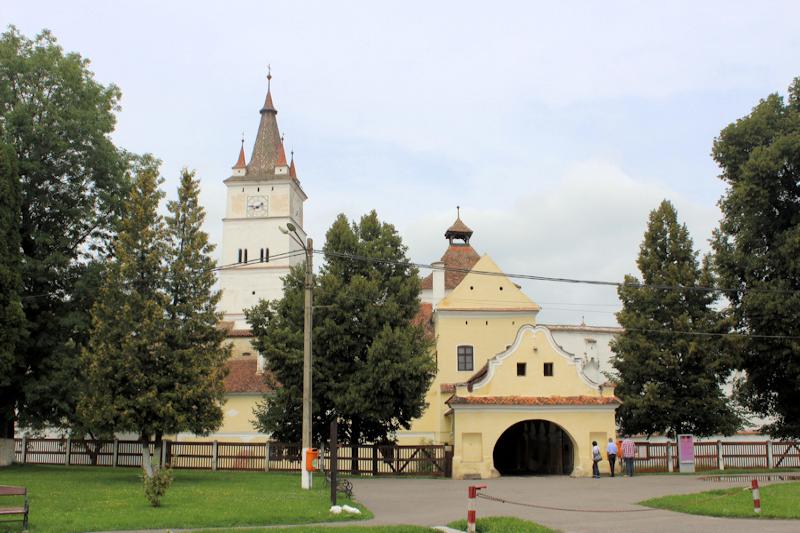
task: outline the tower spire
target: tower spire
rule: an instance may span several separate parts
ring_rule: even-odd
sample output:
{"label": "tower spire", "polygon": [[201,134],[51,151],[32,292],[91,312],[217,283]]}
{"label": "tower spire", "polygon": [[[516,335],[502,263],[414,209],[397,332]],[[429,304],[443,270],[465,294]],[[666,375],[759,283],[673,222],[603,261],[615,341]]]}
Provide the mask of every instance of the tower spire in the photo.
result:
{"label": "tower spire", "polygon": [[264,104],[260,111],[261,117],[257,134],[249,164],[247,166],[246,176],[266,178],[276,175],[276,167],[286,167],[285,153],[276,118],[277,110],[274,105],[271,93],[271,66],[268,66],[267,80],[268,84],[267,92]]}
{"label": "tower spire", "polygon": [[240,150],[237,162],[232,168],[236,170],[237,169],[245,169],[246,165],[244,149],[244,135],[242,135],[241,144]]}

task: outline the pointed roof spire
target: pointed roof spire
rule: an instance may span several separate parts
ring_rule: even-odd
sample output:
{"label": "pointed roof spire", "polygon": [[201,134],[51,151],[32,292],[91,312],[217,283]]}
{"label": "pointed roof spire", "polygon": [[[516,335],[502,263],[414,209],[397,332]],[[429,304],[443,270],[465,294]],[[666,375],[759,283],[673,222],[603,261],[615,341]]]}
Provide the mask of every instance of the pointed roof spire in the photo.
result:
{"label": "pointed roof spire", "polygon": [[275,175],[275,166],[286,166],[286,160],[285,153],[276,118],[277,112],[273,104],[271,93],[271,68],[268,66],[268,89],[264,106],[260,111],[261,117],[252,155],[245,174],[250,177],[263,178],[268,178]]}
{"label": "pointed roof spire", "polygon": [[277,110],[274,105],[272,100],[271,91],[271,81],[272,77],[271,72],[271,67],[272,66],[268,65],[268,73],[267,77],[268,83],[268,89],[264,105],[260,111],[260,113],[273,112],[271,113],[277,114]]}
{"label": "pointed roof spire", "polygon": [[465,244],[469,244],[469,240],[474,232],[460,219],[460,206],[457,206],[457,219],[446,232],[445,235],[452,245],[454,239],[459,239],[463,240]]}
{"label": "pointed roof spire", "polygon": [[288,166],[285,154],[284,143],[284,135],[281,135],[279,148],[278,153],[278,157],[276,161],[276,166]]}
{"label": "pointed roof spire", "polygon": [[244,137],[242,137],[240,150],[237,162],[232,168],[235,169],[239,169],[246,168],[246,165],[244,149]]}
{"label": "pointed roof spire", "polygon": [[289,173],[290,177],[297,179],[296,169],[294,159],[294,152],[292,149],[291,154],[290,169]]}

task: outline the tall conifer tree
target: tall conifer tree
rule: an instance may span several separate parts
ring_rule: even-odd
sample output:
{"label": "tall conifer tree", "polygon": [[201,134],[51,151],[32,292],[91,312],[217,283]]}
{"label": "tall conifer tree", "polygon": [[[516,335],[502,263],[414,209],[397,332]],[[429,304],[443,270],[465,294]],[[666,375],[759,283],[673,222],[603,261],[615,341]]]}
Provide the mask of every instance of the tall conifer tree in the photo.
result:
{"label": "tall conifer tree", "polygon": [[733,361],[720,337],[712,334],[725,332],[724,322],[712,306],[716,296],[713,291],[697,290],[698,287],[712,287],[714,281],[706,259],[700,267],[686,225],[678,223],[676,210],[666,199],[651,213],[637,262],[643,279],[628,275],[618,292],[623,308],[616,316],[624,331],[612,344],[612,363],[618,374],[617,394],[624,401],[616,414],[623,433],[666,434],[692,433],[700,435],[729,434],[739,428],[739,415],[721,389],[730,374]]}
{"label": "tall conifer tree", "polygon": [[791,83],[787,102],[777,94],[770,95],[755,106],[751,113],[726,127],[714,142],[713,155],[722,170],[720,177],[729,186],[720,202],[723,218],[713,241],[716,269],[724,286],[740,290],[727,293],[736,330],[745,334],[737,346],[741,353],[741,367],[745,372],[745,380],[741,383],[740,396],[748,410],[772,420],[762,429],[776,436],[788,438],[800,438],[800,295],[800,76]]}
{"label": "tall conifer tree", "polygon": [[151,463],[147,444],[152,438],[174,429],[176,420],[174,406],[162,400],[162,394],[171,387],[170,355],[166,339],[167,326],[166,313],[169,302],[164,289],[166,272],[164,258],[167,252],[164,222],[157,209],[162,194],[158,187],[157,162],[150,160],[137,171],[113,251],[114,255],[92,313],[92,328],[89,346],[82,352],[87,386],[78,406],[79,413],[86,426],[107,434],[122,431],[135,432],[142,440],[143,468],[151,475]]}
{"label": "tall conifer tree", "polygon": [[203,434],[218,428],[222,420],[224,363],[229,350],[223,345],[224,333],[216,328],[218,317],[214,309],[219,295],[212,290],[214,261],[208,256],[214,250],[201,228],[205,214],[199,203],[199,186],[192,173],[183,171],[177,200],[169,203],[166,223],[158,213],[158,204],[163,195],[158,188],[157,163],[151,159],[139,168],[114,247],[115,254],[93,312],[93,326],[91,340],[83,355],[88,385],[78,408],[87,427],[106,433],[125,431],[136,432],[142,443],[143,465],[148,476],[153,475],[147,442],[155,440],[157,465],[163,435],[187,431]]}
{"label": "tall conifer tree", "polygon": [[168,203],[169,214],[166,218],[167,254],[166,292],[169,299],[167,310],[168,324],[166,342],[173,368],[167,377],[173,381],[171,388],[162,396],[162,400],[173,404],[178,415],[177,424],[182,431],[204,434],[221,426],[224,390],[223,381],[229,348],[225,343],[225,331],[217,327],[222,315],[215,310],[221,292],[212,290],[216,280],[214,272],[215,262],[210,255],[214,249],[202,227],[205,219],[205,212],[199,201],[199,183],[194,173],[183,169],[177,199]]}

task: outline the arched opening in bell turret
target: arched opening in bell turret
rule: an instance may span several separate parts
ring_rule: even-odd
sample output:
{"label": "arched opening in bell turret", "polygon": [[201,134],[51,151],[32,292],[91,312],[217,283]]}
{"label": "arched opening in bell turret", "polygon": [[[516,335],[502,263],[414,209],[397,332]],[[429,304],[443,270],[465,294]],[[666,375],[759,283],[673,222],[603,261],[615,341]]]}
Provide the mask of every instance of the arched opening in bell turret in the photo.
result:
{"label": "arched opening in bell turret", "polygon": [[575,446],[572,438],[562,427],[552,422],[544,420],[525,420],[510,426],[498,439],[493,451],[494,466],[501,475],[569,475],[573,471]]}

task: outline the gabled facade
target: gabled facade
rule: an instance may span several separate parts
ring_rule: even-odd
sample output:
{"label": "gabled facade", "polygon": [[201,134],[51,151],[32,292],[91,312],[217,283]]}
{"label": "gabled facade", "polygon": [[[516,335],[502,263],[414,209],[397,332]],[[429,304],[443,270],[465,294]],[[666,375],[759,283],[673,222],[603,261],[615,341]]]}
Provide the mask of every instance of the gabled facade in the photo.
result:
{"label": "gabled facade", "polygon": [[[431,322],[436,340],[437,375],[426,397],[428,408],[422,417],[414,422],[410,430],[396,435],[401,443],[435,442],[452,444],[454,448],[453,475],[458,478],[487,478],[505,474],[533,473],[587,475],[591,472],[591,441],[604,442],[615,435],[614,412],[620,401],[613,396],[613,389],[584,357],[567,352],[557,343],[548,327],[537,324],[536,317],[541,308],[515,285],[487,254],[459,273],[463,274],[452,287],[447,287],[444,271],[433,271],[427,290],[423,279],[423,297],[431,312]],[[441,262],[475,254],[468,241],[472,234],[459,218],[445,235],[450,242]]]}

